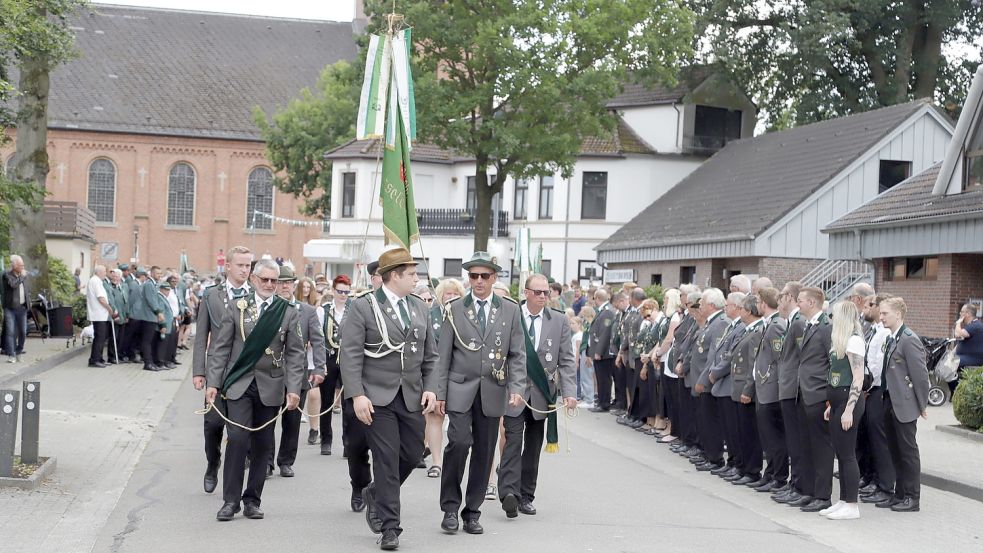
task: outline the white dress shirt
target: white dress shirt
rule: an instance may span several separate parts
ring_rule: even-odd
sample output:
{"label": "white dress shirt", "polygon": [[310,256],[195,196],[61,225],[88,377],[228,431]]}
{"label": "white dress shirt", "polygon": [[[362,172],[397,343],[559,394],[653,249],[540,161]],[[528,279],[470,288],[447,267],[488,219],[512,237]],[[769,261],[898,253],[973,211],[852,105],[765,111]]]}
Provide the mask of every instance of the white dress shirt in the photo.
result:
{"label": "white dress shirt", "polygon": [[[396,319],[402,328],[406,327],[399,310],[399,302],[405,299],[405,298],[399,296],[393,292],[383,284],[382,288],[389,302],[393,307],[396,313]],[[404,301],[404,309],[406,309],[406,316],[410,318],[409,307]]]}
{"label": "white dress shirt", "polygon": [[483,310],[484,319],[486,323],[486,325],[489,320],[490,311],[492,296],[494,294],[490,294],[485,300],[481,300],[472,292],[471,294],[476,312],[480,307],[477,301],[483,301],[485,302]]}
{"label": "white dress shirt", "polygon": [[867,343],[865,347],[866,353],[865,360],[867,368],[873,378],[873,386],[880,386],[883,367],[883,360],[884,354],[883,347],[886,340],[891,335],[891,331],[883,326],[880,322],[872,324],[873,335]]}
{"label": "white dress shirt", "polygon": [[540,341],[542,332],[542,323],[545,312],[545,308],[535,315],[538,317],[533,321],[531,317],[532,315],[528,309],[526,304],[522,304],[522,313],[525,320],[527,330],[528,329],[532,329],[534,336],[534,349],[538,351]]}
{"label": "white dress shirt", "polygon": [[[235,295],[233,291],[234,287],[230,281],[225,281],[225,287],[227,295],[230,300],[235,298]],[[247,294],[250,290],[249,286],[248,283],[244,283],[240,288],[244,288]]]}

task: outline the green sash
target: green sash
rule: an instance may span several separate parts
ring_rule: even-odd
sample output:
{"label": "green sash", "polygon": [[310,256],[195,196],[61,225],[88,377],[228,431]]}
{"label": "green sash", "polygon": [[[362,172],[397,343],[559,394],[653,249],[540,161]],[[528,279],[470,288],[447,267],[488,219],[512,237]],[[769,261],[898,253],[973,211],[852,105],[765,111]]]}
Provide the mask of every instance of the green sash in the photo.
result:
{"label": "green sash", "polygon": [[246,338],[242,349],[238,357],[226,376],[222,388],[222,394],[225,395],[233,384],[252,369],[264,353],[279,330],[286,312],[289,307],[290,303],[275,295],[273,300],[260,317],[252,331]]}
{"label": "green sash", "polygon": [[[527,362],[527,374],[547,400],[547,409],[552,410],[556,408],[556,392],[550,392],[549,381],[544,368],[541,363],[534,345],[529,336],[524,316],[520,316],[520,320],[524,333]],[[549,453],[559,452],[558,438],[557,414],[554,410],[547,415],[547,423],[545,451]]]}

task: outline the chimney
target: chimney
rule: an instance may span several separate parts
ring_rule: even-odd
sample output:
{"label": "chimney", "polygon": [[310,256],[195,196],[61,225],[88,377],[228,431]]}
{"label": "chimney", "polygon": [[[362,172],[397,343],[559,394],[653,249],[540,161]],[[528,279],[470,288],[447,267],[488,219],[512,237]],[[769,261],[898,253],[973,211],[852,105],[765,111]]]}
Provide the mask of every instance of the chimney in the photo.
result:
{"label": "chimney", "polygon": [[362,34],[368,26],[368,19],[365,13],[364,0],[354,0],[355,13],[353,21],[353,31],[357,34]]}

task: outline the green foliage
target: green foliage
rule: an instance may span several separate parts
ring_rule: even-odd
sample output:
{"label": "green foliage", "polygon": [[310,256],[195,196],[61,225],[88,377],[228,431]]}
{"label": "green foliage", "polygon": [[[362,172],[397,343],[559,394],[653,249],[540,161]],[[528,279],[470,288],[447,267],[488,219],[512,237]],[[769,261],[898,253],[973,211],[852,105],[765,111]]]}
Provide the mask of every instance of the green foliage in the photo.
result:
{"label": "green foliage", "polygon": [[931,96],[951,114],[958,113],[976,64],[962,57],[967,51],[979,51],[978,41],[983,18],[979,0],[956,0],[941,2],[926,0],[811,0],[807,2],[788,0],[690,0],[699,17],[696,39],[698,49],[707,54],[708,61],[718,61],[730,68],[737,83],[750,93],[772,129],[820,120]]}
{"label": "green foliage", "polygon": [[77,327],[82,328],[86,327],[89,323],[87,317],[87,301],[85,295],[79,295],[74,301],[72,305],[73,324]]}
{"label": "green foliage", "polygon": [[510,284],[509,290],[510,288],[510,296],[517,301],[521,301],[519,284],[517,282]]}
{"label": "green foliage", "polygon": [[330,211],[331,163],[323,158],[326,152],[354,138],[356,113],[358,107],[360,78],[364,69],[361,63],[351,64],[345,61],[339,61],[323,70],[314,91],[306,88],[285,108],[277,112],[269,122],[267,115],[258,107],[254,108],[254,119],[266,143],[267,155],[276,173],[275,184],[280,191],[305,199],[301,213],[310,216],[327,217]]}
{"label": "green foliage", "polygon": [[660,307],[662,306],[664,297],[664,291],[662,285],[656,284],[644,288],[645,293],[648,298],[654,299],[659,303]]}
{"label": "green foliage", "polygon": [[[678,0],[655,2],[648,0],[550,0],[537,2],[506,0],[435,2],[431,0],[403,0],[396,6],[413,30],[416,47],[414,61],[419,140],[476,159],[477,207],[475,249],[486,250],[492,196],[501,191],[506,177],[522,178],[557,172],[570,176],[583,139],[611,132],[617,120],[604,106],[628,80],[673,82],[676,68],[689,56],[694,15]],[[386,26],[383,16],[393,8],[390,0],[367,0],[366,11],[372,18],[370,32],[379,32]],[[487,182],[490,172],[497,178]]]}
{"label": "green foliage", "polygon": [[964,369],[960,378],[959,383],[952,397],[953,410],[956,418],[962,425],[983,432],[983,368],[975,368],[971,369]]}
{"label": "green foliage", "polygon": [[52,256],[48,258],[49,279],[51,287],[51,297],[48,299],[57,303],[58,305],[65,306],[73,305],[79,294],[76,288],[75,282],[73,274],[61,259]]}

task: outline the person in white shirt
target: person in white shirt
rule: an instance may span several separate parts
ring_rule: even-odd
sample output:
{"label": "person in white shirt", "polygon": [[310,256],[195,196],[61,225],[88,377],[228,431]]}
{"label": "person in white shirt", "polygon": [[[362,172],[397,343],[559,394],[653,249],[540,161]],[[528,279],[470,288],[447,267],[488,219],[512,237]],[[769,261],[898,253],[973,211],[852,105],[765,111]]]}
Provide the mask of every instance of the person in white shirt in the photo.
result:
{"label": "person in white shirt", "polygon": [[86,285],[86,296],[87,316],[93,327],[93,338],[92,347],[88,363],[89,367],[107,367],[102,355],[109,334],[112,317],[114,313],[109,303],[104,283],[106,276],[106,269],[104,265],[97,265],[94,269],[94,273]]}
{"label": "person in white shirt", "polygon": [[873,380],[871,387],[866,394],[866,408],[861,423],[862,434],[865,438],[858,443],[861,458],[866,458],[870,460],[865,474],[867,482],[860,488],[861,501],[865,503],[877,503],[893,497],[896,477],[896,473],[890,454],[884,415],[885,410],[882,380],[884,345],[891,333],[879,320],[879,303],[888,296],[882,295],[872,295],[864,298],[864,307],[863,318],[868,324],[864,337],[865,345],[865,365]]}

